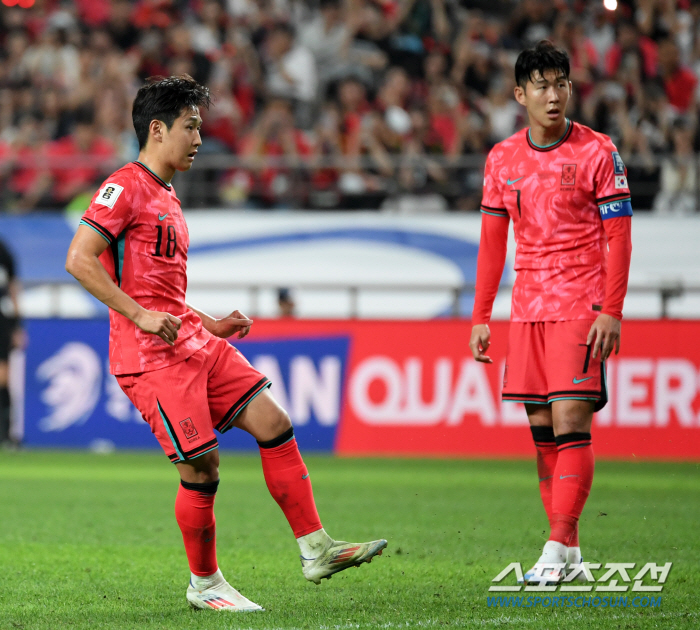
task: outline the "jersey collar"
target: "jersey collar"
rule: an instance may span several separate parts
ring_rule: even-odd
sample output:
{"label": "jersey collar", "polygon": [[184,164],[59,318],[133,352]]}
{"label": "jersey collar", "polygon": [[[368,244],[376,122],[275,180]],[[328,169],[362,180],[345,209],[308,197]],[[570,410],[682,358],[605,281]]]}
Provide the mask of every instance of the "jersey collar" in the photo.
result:
{"label": "jersey collar", "polygon": [[529,128],[526,135],[529,146],[534,150],[542,152],[550,151],[559,147],[568,139],[571,134],[573,127],[571,122],[567,117],[566,122],[567,125],[564,134],[556,141],[548,145],[538,145],[533,142],[530,134],[531,130]]}
{"label": "jersey collar", "polygon": [[167,183],[149,168],[138,160],[134,161],[134,165],[135,164],[143,169],[157,181],[162,186],[169,190],[171,189],[171,184]]}

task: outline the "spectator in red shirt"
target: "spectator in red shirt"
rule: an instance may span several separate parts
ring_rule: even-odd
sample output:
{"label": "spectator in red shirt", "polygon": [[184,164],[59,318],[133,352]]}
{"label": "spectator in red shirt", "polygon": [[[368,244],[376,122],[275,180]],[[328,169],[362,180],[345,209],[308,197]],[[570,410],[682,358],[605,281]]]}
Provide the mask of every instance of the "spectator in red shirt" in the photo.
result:
{"label": "spectator in red shirt", "polygon": [[686,113],[693,108],[695,101],[695,92],[698,81],[696,76],[692,71],[681,64],[680,52],[676,43],[671,37],[661,41],[659,45],[659,74],[664,83],[664,87],[670,104],[680,113]]}
{"label": "spectator in red shirt", "polygon": [[76,110],[74,117],[74,129],[71,134],[49,144],[45,152],[46,168],[39,177],[37,182],[28,193],[25,201],[45,202],[54,208],[63,207],[79,195],[88,194],[92,196],[96,187],[108,173],[114,169],[115,150],[109,142],[98,134],[94,119],[94,111],[89,106]]}
{"label": "spectator in red shirt", "polygon": [[[249,175],[252,179],[250,198],[265,207],[289,207],[291,200],[297,198],[301,189],[298,177],[300,172],[293,168],[300,158],[309,157],[312,153],[312,148],[305,138],[304,133],[294,127],[294,118],[290,102],[283,99],[272,99],[267,105],[253,129],[241,141],[240,153],[250,164]],[[257,166],[258,158],[271,158],[280,158],[281,164],[267,163],[261,160]]]}
{"label": "spectator in red shirt", "polygon": [[22,116],[16,128],[16,132],[12,141],[9,145],[9,151],[7,155],[6,170],[7,175],[6,198],[8,207],[13,210],[20,211],[31,209],[37,205],[38,198],[36,194],[38,190],[37,186],[45,167],[43,155],[43,150],[47,135],[42,114],[38,112],[32,112]]}
{"label": "spectator in red shirt", "polygon": [[636,24],[629,20],[621,20],[617,28],[616,42],[609,49],[605,66],[605,74],[610,78],[614,78],[621,66],[631,63],[628,59],[632,57],[632,62],[638,66],[641,74],[640,79],[656,78],[657,70],[657,46],[654,41],[647,37],[640,35]]}

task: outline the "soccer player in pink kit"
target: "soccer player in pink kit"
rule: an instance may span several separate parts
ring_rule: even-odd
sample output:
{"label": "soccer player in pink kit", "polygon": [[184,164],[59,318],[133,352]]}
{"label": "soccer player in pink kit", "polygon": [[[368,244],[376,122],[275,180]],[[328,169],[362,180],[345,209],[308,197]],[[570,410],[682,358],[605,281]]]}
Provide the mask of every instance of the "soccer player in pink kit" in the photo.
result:
{"label": "soccer player in pink kit", "polygon": [[332,540],[322,527],[314,502],[309,474],[299,453],[290,419],[269,393],[269,380],[254,369],[226,339],[237,333],[239,338],[247,335],[253,322],[238,311],[218,320],[185,303],[188,230],[179,202],[170,183],[176,171],[188,171],[202,142],[199,131],[202,122],[199,108],[209,106],[209,92],[188,76],[150,79],[138,92],[131,112],[140,147],[139,159],[111,174],[93,198],[71,243],[65,267],[89,292],[110,308],[110,368],[124,391],[149,424],[167,456],[177,467],[181,480],[175,504],[175,517],[181,530],[191,575],[186,597],[194,608],[236,611],[263,610],[228,584],[217,566],[214,503],[219,481],[218,442],[213,430],[223,433],[235,426],[252,434],[260,447],[263,471],[268,489],[285,514],[299,545],[304,576],[317,584],[337,572],[369,561],[386,547],[385,539],[360,544]]}
{"label": "soccer player in pink kit", "polygon": [[[566,118],[566,109],[571,93],[568,55],[545,40],[520,54],[515,65],[515,99],[527,109],[530,126],[493,147],[486,161],[482,206],[482,225],[470,348],[476,361],[492,363],[487,353],[490,343],[489,319],[505,263],[509,220],[513,221],[516,242],[515,271],[507,357],[502,400],[524,402],[536,448],[541,497],[550,523],[550,536],[535,567],[524,575],[525,579],[563,580],[570,567],[581,562],[577,525],[592,485],[594,460],[590,429],[594,412],[606,405],[605,361],[613,350],[619,353],[622,307],[626,292],[631,252],[631,203],[624,164],[610,138]],[[544,564],[557,564],[561,567],[542,572]]]}

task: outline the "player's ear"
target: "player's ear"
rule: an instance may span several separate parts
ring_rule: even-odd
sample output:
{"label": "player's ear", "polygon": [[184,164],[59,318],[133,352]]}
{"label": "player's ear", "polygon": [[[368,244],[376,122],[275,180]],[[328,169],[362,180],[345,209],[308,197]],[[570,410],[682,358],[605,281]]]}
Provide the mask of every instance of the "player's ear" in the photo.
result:
{"label": "player's ear", "polygon": [[525,91],[520,85],[516,85],[514,89],[514,95],[517,102],[521,105],[526,106]]}
{"label": "player's ear", "polygon": [[149,136],[153,138],[157,142],[163,142],[163,137],[164,123],[159,120],[155,119],[150,122],[149,129]]}

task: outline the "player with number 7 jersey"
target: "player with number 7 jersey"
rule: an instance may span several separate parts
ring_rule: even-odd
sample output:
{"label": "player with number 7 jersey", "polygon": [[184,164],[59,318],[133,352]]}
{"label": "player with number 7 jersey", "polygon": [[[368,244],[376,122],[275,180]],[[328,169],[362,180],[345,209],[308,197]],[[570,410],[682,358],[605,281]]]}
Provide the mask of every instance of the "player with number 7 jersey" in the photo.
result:
{"label": "player with number 7 jersey", "polygon": [[211,338],[203,329],[200,317],[184,303],[187,283],[186,268],[189,234],[180,203],[171,184],[167,183],[142,163],[136,161],[126,165],[111,175],[97,192],[80,223],[91,228],[106,240],[109,246],[98,258],[117,286],[148,310],[171,313],[182,321],[174,347],[169,347],[160,338],[138,328],[134,322],[110,308],[110,370],[115,375],[153,371],[180,362],[204,346]]}
{"label": "player with number 7 jersey", "polygon": [[502,396],[504,401],[524,403],[537,453],[537,466],[541,498],[550,523],[550,536],[535,567],[525,574],[525,580],[556,583],[565,579],[572,566],[581,563],[578,523],[592,484],[594,463],[591,434],[593,414],[607,403],[605,361],[613,350],[619,350],[621,319],[630,265],[632,207],[624,163],[610,138],[566,117],[566,107],[572,92],[568,54],[545,40],[519,54],[515,67],[515,99],[527,109],[530,126],[492,147],[486,162],[481,210],[482,222],[470,348],[476,361],[492,363],[487,353],[491,340],[488,324],[505,263],[509,224],[512,219],[516,243],[515,262],[516,279],[513,287],[510,326]]}

